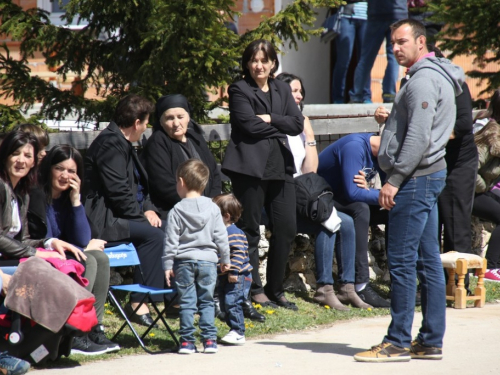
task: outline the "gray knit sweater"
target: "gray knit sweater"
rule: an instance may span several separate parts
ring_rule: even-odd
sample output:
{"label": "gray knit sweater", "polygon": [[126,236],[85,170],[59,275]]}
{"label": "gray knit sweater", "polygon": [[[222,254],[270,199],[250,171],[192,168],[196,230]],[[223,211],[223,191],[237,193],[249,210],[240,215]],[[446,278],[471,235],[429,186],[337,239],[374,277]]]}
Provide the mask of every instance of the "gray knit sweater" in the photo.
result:
{"label": "gray knit sweater", "polygon": [[456,120],[455,97],[462,93],[461,86],[465,79],[462,69],[448,60],[434,57],[426,57],[414,64],[408,72],[409,79],[397,94],[390,115],[387,120],[381,139],[381,143],[378,157],[379,165],[387,175],[387,182],[396,187],[400,186],[405,179],[414,176],[422,176],[431,174],[446,168],[446,163],[444,159],[445,149]]}
{"label": "gray knit sweater", "polygon": [[230,264],[229,252],[230,254],[226,228],[223,222],[219,207],[209,198],[203,196],[195,198],[185,198],[176,204],[168,214],[165,237],[164,254],[162,258],[163,270],[169,270],[173,268],[174,260],[197,260],[213,262],[215,267],[218,261],[218,253],[222,263]]}

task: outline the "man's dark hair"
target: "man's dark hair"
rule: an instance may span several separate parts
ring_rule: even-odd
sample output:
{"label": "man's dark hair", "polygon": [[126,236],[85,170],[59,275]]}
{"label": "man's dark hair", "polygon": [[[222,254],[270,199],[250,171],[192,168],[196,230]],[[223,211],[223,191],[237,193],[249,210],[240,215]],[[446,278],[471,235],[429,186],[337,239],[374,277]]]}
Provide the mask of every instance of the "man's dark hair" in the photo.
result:
{"label": "man's dark hair", "polygon": [[134,125],[135,121],[138,119],[142,122],[147,119],[154,110],[154,105],[148,100],[136,94],[130,94],[120,100],[115,110],[113,117],[113,121],[121,128],[128,128]]}
{"label": "man's dark hair", "polygon": [[390,27],[392,32],[401,27],[401,26],[408,25],[411,27],[413,36],[415,40],[420,36],[428,37],[426,35],[426,30],[424,25],[420,22],[416,20],[412,19],[404,19],[393,23]]}

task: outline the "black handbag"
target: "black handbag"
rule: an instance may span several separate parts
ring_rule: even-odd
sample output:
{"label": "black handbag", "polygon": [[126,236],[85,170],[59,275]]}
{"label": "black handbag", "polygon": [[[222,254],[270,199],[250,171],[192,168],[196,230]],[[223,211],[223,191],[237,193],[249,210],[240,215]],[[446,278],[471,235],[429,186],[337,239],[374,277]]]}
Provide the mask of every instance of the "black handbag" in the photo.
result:
{"label": "black handbag", "polygon": [[328,12],[325,20],[322,25],[323,26],[323,30],[320,37],[320,40],[325,43],[329,43],[336,37],[340,34],[341,30],[341,20],[344,8],[342,5],[337,12],[332,14],[331,11]]}
{"label": "black handbag", "polygon": [[296,191],[296,209],[298,214],[311,220],[317,223],[321,223],[329,219],[334,208],[333,193],[330,186],[327,181],[316,173],[310,172],[296,177],[294,178]]}

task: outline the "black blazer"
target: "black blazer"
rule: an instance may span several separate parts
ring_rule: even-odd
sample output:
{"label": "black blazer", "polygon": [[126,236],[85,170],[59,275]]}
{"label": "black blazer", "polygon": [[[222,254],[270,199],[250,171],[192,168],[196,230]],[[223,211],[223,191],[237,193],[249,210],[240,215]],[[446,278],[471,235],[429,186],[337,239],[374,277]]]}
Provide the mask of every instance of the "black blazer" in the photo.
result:
{"label": "black blazer", "polygon": [[[268,81],[272,103],[270,107],[265,95],[251,78],[246,78],[231,85],[228,90],[231,128],[231,139],[226,151],[224,160],[222,164],[222,171],[229,175],[233,172],[239,173],[259,178],[263,177],[267,160],[269,156],[271,139],[278,138],[290,153],[285,166],[286,173],[292,174],[296,171],[286,135],[298,135],[303,131],[304,117],[294,101],[289,84],[272,79]],[[266,123],[255,115],[270,114],[272,123]]]}
{"label": "black blazer", "polygon": [[[181,199],[177,193],[176,186],[176,171],[178,167],[185,159],[185,158],[178,141],[171,139],[161,127],[156,129],[147,141],[144,149],[141,155],[141,159],[149,176],[150,190],[151,199],[154,205],[159,209],[162,219],[166,220],[168,212]],[[203,194],[208,197],[213,197],[221,193],[221,179],[217,164],[206,143],[205,139],[190,128],[187,129],[186,136],[198,153],[202,161],[208,166],[210,173],[209,180]]]}
{"label": "black blazer", "polygon": [[[99,238],[109,241],[117,241],[131,237],[128,222],[130,220],[149,223],[143,212],[150,210],[157,211],[151,202],[148,193],[148,179],[146,171],[141,164],[133,146],[123,135],[116,123],[112,122],[92,143],[86,153],[84,160],[85,170],[82,196],[88,218],[91,225],[93,238]],[[137,200],[138,182],[143,186],[144,199],[142,210]],[[134,173],[134,165],[141,176],[139,182]]]}

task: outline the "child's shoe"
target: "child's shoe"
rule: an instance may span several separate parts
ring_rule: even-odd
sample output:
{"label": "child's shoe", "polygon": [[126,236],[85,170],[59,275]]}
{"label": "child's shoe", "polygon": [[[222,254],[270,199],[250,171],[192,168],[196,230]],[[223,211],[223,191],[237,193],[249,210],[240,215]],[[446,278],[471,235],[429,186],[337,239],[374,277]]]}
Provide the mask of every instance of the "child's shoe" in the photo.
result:
{"label": "child's shoe", "polygon": [[213,340],[209,339],[203,342],[204,349],[204,353],[217,353],[218,351],[217,343]]}
{"label": "child's shoe", "polygon": [[179,354],[193,354],[197,352],[196,345],[195,347],[194,343],[187,341],[182,341],[178,351]]}
{"label": "child's shoe", "polygon": [[231,330],[229,333],[224,336],[221,340],[221,342],[225,344],[238,345],[243,345],[245,342],[245,336],[240,334],[234,330]]}

